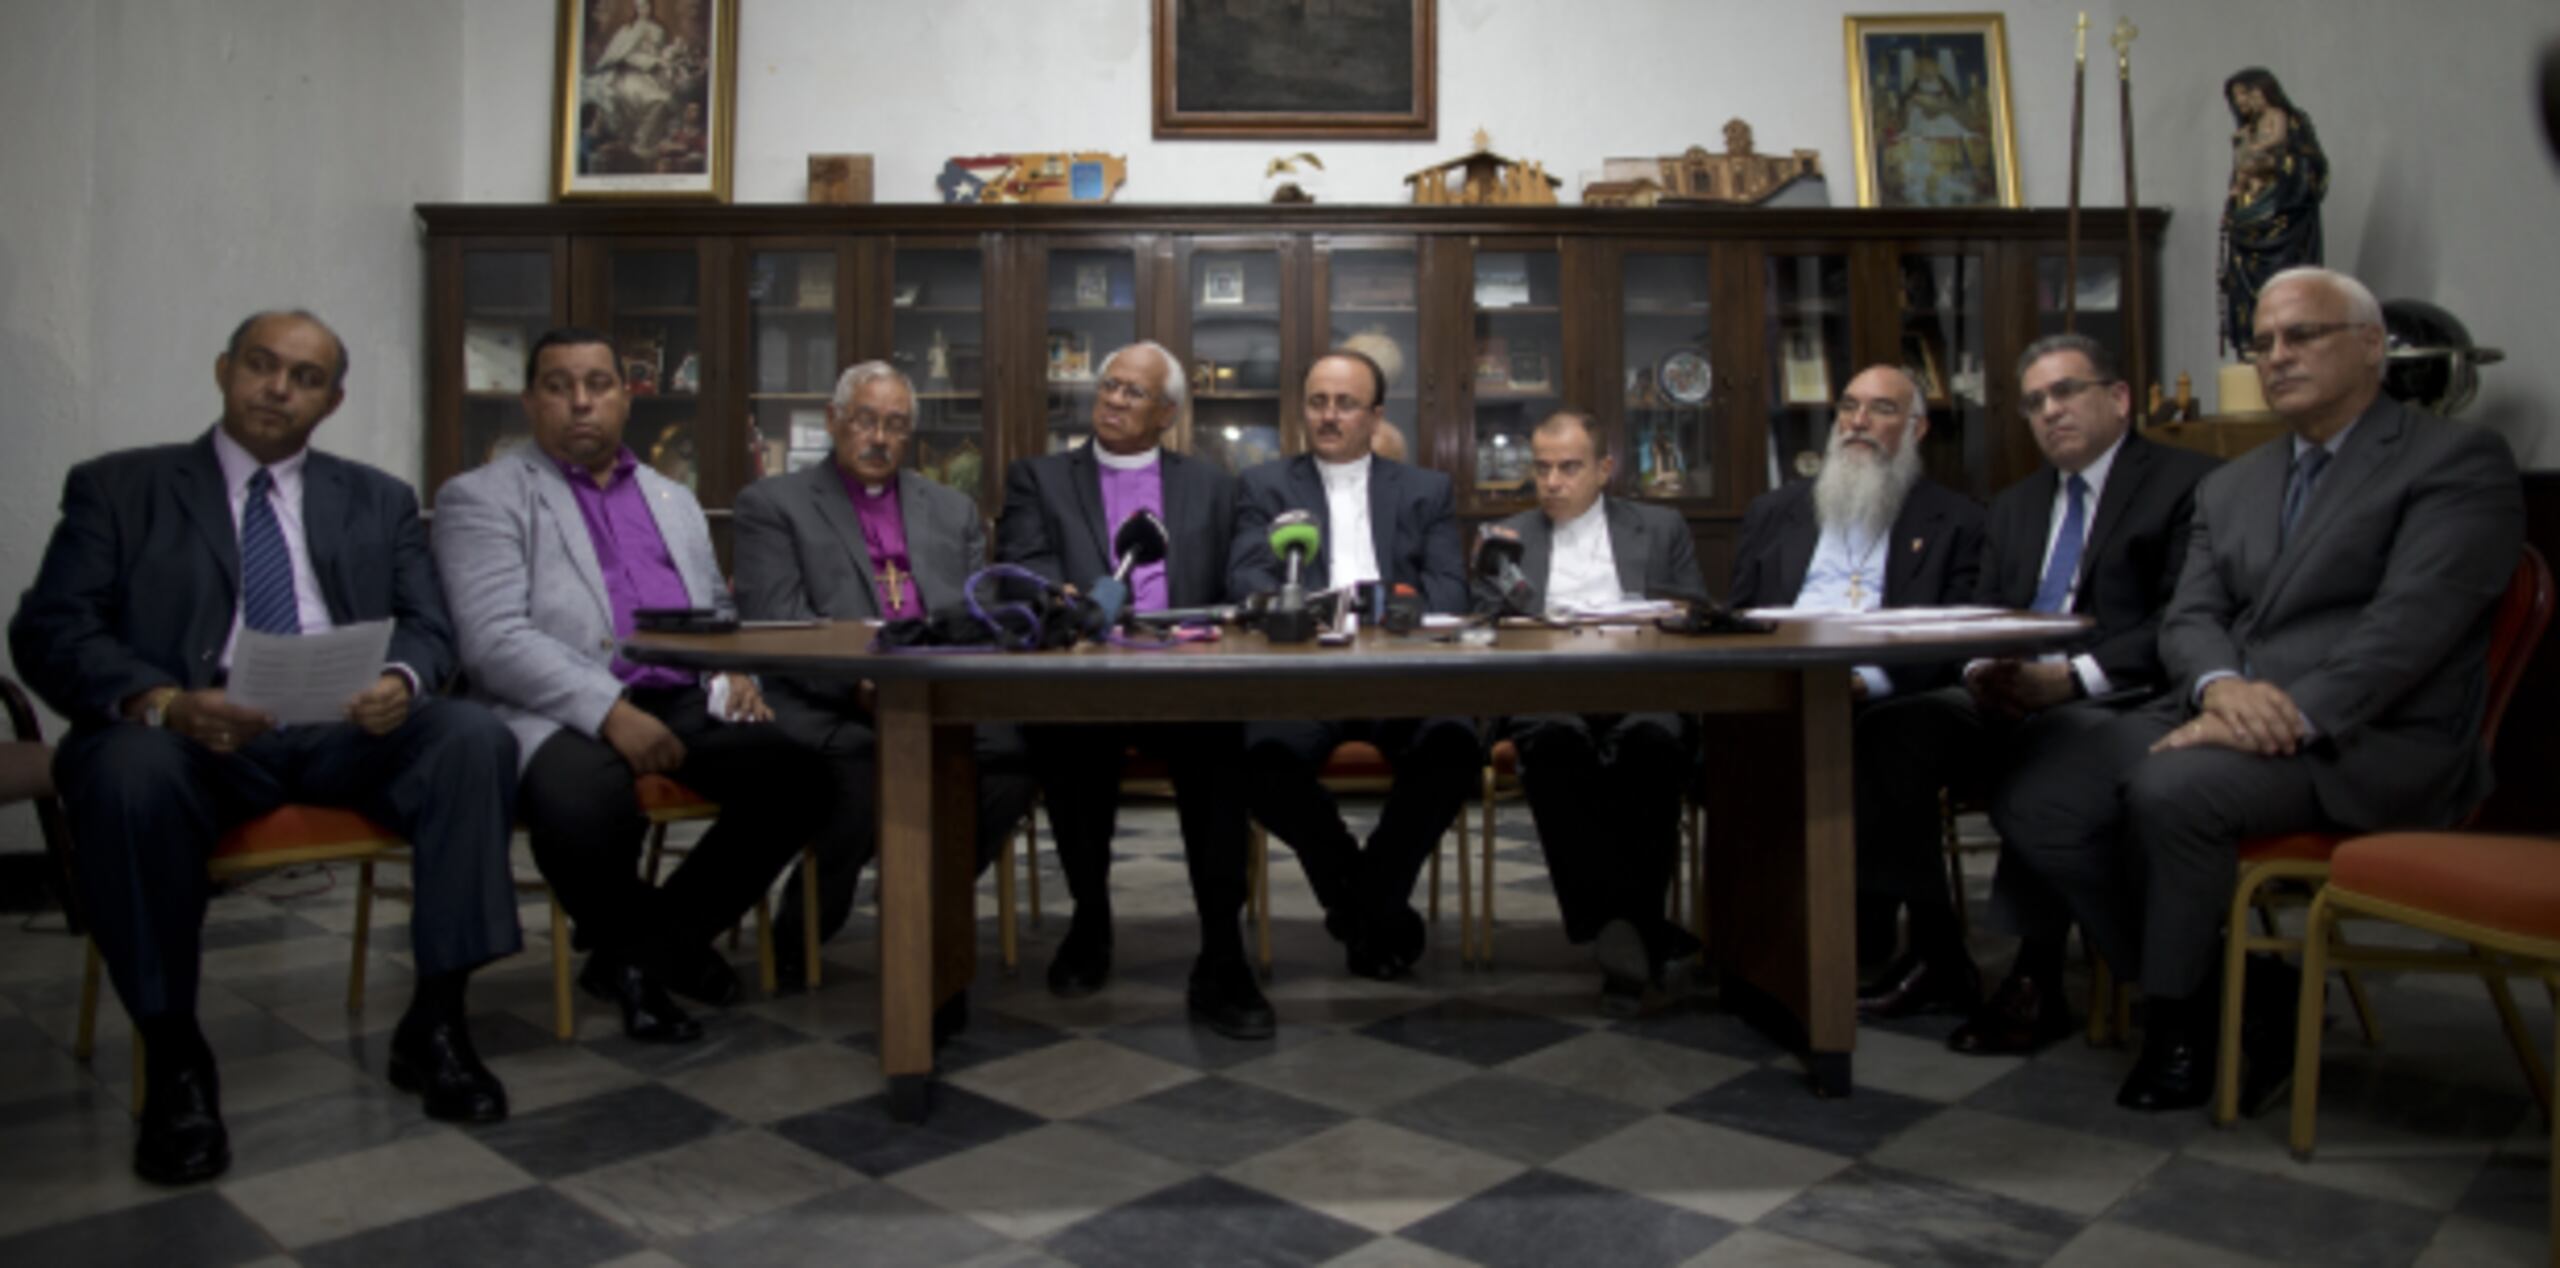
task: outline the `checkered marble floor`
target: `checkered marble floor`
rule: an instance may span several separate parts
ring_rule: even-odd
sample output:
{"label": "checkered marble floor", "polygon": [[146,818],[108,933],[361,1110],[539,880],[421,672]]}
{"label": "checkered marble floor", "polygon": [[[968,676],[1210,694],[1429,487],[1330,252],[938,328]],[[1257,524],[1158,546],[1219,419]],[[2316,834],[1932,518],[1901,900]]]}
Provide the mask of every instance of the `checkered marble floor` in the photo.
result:
{"label": "checkered marble floor", "polygon": [[2199,1114],[2139,1117],[2111,1105],[2131,1054],[2067,1041],[2032,1061],[1966,1059],[1943,1049],[1948,1019],[1862,1032],[1852,1099],[1816,1102],[1790,1059],[1709,1003],[1615,1025],[1595,1015],[1596,972],[1561,939],[1524,813],[1504,828],[1497,967],[1457,965],[1453,890],[1428,963],[1409,984],[1345,979],[1293,862],[1275,857],[1277,1039],[1239,1045],[1187,1024],[1180,995],[1195,937],[1170,809],[1135,806],[1123,816],[1117,978],[1102,995],[1068,1003],[1045,993],[1040,972],[1065,923],[1060,878],[1016,978],[996,964],[991,901],[972,1027],[947,1046],[936,1114],[921,1128],[892,1124],[880,1092],[869,916],[831,946],[827,985],[813,997],[755,1001],[709,1017],[704,1041],[675,1049],[627,1043],[607,1008],[583,1000],[578,1042],[551,1041],[543,912],[527,908],[528,951],[474,982],[475,1035],[514,1098],[510,1122],[470,1131],[430,1122],[383,1080],[388,1034],[408,995],[404,908],[384,905],[364,1010],[344,1008],[351,872],[288,874],[218,899],[209,929],[203,1020],[222,1067],[236,1164],[218,1183],[173,1193],[131,1176],[127,1028],[110,1000],[90,1066],[70,1056],[80,950],[52,917],[0,931],[0,1264],[614,1265],[1216,1265],[2441,1264],[2543,1263],[2548,1140],[2474,983],[2379,983],[2385,1049],[2364,1050],[2343,1023],[2330,1033],[2318,1160],[2297,1165],[2285,1151],[2283,1114],[2218,1132]]}

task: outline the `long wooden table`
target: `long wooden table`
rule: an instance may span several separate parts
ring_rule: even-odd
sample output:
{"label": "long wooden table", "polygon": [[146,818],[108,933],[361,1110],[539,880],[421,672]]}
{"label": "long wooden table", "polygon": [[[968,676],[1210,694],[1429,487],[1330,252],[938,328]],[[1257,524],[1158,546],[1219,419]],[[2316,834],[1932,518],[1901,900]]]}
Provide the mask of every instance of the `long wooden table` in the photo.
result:
{"label": "long wooden table", "polygon": [[1685,636],[1650,629],[1503,629],[1488,647],[1365,631],[1354,647],[1274,646],[1253,632],[1161,650],[1088,645],[1040,654],[871,654],[874,627],[865,623],[716,635],[643,635],[624,649],[634,661],[876,684],[880,795],[881,1060],[897,1116],[915,1122],[925,1115],[932,1071],[936,1004],[955,997],[975,975],[971,725],[982,722],[1136,722],[1667,710],[1705,714],[1708,751],[1710,942],[1727,998],[1803,1053],[1817,1094],[1847,1094],[1855,1039],[1850,665],[1943,662],[1977,656],[2029,654],[2077,645],[2087,626],[1884,636],[1839,623],[1786,623],[1766,634]]}

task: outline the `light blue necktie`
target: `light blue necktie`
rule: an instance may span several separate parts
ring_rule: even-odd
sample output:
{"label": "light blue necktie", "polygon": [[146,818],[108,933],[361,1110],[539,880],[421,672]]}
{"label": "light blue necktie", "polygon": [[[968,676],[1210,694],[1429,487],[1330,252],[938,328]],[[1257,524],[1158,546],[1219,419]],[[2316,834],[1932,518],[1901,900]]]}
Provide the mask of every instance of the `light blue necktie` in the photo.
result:
{"label": "light blue necktie", "polygon": [[2067,503],[2063,521],[2054,544],[2050,560],[2032,603],[2033,610],[2044,613],[2058,613],[2064,611],[2084,550],[2087,483],[2080,474],[2072,474],[2066,482]]}
{"label": "light blue necktie", "polygon": [[267,633],[292,635],[301,633],[291,557],[269,499],[274,487],[270,473],[261,467],[248,483],[240,530],[243,621],[247,628]]}
{"label": "light blue necktie", "polygon": [[2295,461],[2293,473],[2283,505],[2280,525],[2279,550],[2289,541],[2293,529],[2316,486],[2318,479],[2332,456],[2325,447],[2314,446],[2304,451]]}

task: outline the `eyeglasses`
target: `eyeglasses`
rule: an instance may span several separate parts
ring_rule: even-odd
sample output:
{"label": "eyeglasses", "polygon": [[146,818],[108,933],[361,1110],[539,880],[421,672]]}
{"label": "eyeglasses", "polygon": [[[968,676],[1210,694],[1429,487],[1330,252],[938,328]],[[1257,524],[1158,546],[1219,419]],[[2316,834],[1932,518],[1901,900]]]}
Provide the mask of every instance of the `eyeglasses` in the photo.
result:
{"label": "eyeglasses", "polygon": [[2253,359],[2267,356],[2281,345],[2302,348],[2336,333],[2363,324],[2351,322],[2301,323],[2254,334],[2244,346]]}
{"label": "eyeglasses", "polygon": [[913,426],[912,418],[904,415],[881,415],[866,409],[849,411],[844,417],[846,429],[853,434],[875,433],[886,439],[900,439],[911,433]]}
{"label": "eyeglasses", "polygon": [[1835,416],[1841,419],[1854,418],[1862,413],[1881,423],[1891,423],[1903,418],[1908,411],[1908,406],[1902,401],[1889,397],[1861,399],[1854,397],[1843,397],[1835,404]]}
{"label": "eyeglasses", "polygon": [[1138,384],[1114,377],[1102,379],[1098,387],[1098,393],[1105,397],[1116,396],[1126,398],[1133,404],[1143,407],[1160,398],[1157,393]]}
{"label": "eyeglasses", "polygon": [[2048,403],[2066,404],[2088,389],[2113,383],[2115,380],[2063,378],[2055,381],[2046,389],[2025,392],[2020,399],[2021,413],[2031,420],[2043,413]]}

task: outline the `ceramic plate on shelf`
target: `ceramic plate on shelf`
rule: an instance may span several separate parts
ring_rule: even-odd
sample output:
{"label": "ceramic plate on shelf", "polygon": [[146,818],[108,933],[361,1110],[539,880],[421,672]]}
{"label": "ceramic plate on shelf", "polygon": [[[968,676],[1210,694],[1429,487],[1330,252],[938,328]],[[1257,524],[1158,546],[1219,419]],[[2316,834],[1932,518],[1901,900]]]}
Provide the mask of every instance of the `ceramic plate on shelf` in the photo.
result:
{"label": "ceramic plate on shelf", "polygon": [[1692,405],[1703,403],[1709,396],[1712,384],[1712,371],[1707,359],[1692,350],[1677,350],[1665,356],[1660,363],[1656,379],[1665,394],[1677,403]]}

